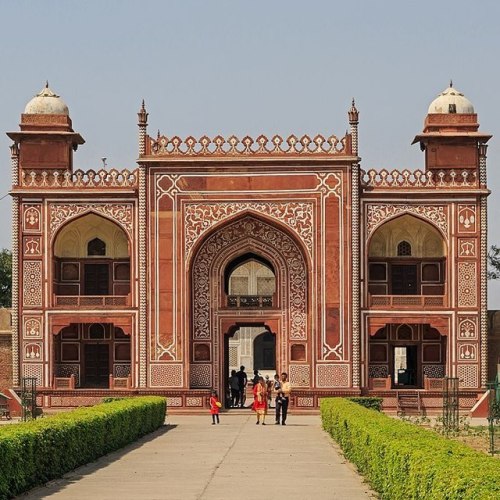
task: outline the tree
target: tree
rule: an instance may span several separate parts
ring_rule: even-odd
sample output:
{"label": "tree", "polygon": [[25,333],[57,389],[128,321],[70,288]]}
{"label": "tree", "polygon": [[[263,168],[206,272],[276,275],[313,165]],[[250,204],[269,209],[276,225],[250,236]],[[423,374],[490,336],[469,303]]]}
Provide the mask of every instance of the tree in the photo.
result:
{"label": "tree", "polygon": [[0,252],[0,307],[11,307],[12,303],[12,254],[10,250],[4,248]]}
{"label": "tree", "polygon": [[492,245],[488,253],[488,267],[489,265],[488,274],[488,279],[500,279],[500,247],[496,246],[497,245]]}

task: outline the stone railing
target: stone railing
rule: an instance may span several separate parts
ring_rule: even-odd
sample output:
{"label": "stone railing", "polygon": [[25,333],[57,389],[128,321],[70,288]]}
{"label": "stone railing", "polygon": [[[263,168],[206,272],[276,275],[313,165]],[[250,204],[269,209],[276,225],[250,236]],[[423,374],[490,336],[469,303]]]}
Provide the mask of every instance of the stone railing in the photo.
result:
{"label": "stone railing", "polygon": [[21,173],[21,186],[27,188],[112,188],[117,187],[138,188],[138,178],[137,169],[131,171],[126,169],[122,170],[111,169],[107,170],[102,169],[98,171],[90,170],[85,171],[81,170],[76,170],[75,172],[63,171],[27,171],[23,170]]}
{"label": "stone railing", "polygon": [[445,305],[444,296],[440,295],[369,295],[369,306],[374,308],[379,307],[422,308],[442,307]]}
{"label": "stone railing", "polygon": [[54,295],[55,301],[54,299],[55,306],[64,307],[106,307],[129,306],[130,302],[129,295],[125,296],[113,296],[109,295],[101,296],[84,296],[78,295],[70,296]]}
{"label": "stone railing", "polygon": [[384,169],[380,170],[373,170],[361,171],[361,186],[365,188],[393,188],[398,189],[407,187],[412,188],[424,188],[428,187],[437,188],[463,188],[478,187],[479,185],[476,172],[472,170],[442,170],[425,172],[421,170],[410,171],[406,169],[401,171],[397,170],[388,171]]}
{"label": "stone railing", "polygon": [[212,139],[206,136],[197,139],[191,136],[184,140],[176,136],[169,138],[160,134],[156,139],[149,137],[145,155],[177,157],[202,156],[244,156],[253,155],[257,156],[290,155],[312,156],[317,155],[351,155],[351,136],[347,135],[340,139],[333,135],[326,138],[320,134],[312,138],[306,135],[299,138],[293,134],[284,140],[279,134],[271,138],[261,135],[256,139],[246,136],[241,140],[234,135],[226,139],[221,136],[217,136]]}
{"label": "stone railing", "polygon": [[228,307],[235,308],[269,308],[273,306],[273,296],[241,295],[232,295],[228,296],[227,303]]}

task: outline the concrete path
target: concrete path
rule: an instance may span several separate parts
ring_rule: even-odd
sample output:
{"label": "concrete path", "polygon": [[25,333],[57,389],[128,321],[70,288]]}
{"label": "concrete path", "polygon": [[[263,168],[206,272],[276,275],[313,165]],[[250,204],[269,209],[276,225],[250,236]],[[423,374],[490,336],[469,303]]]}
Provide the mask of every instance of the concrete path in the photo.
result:
{"label": "concrete path", "polygon": [[222,414],[220,425],[211,426],[210,416],[170,416],[167,421],[169,426],[118,452],[113,453],[89,465],[82,467],[45,487],[38,488],[21,497],[25,499],[39,499],[43,498],[81,500],[130,500],[144,499],[153,500],[226,500],[266,499],[315,500],[332,499],[355,500],[375,497],[353,468],[339,453],[329,437],[321,429],[319,416],[290,416],[287,426],[275,426],[272,418],[265,427],[255,425],[254,414],[241,415]]}

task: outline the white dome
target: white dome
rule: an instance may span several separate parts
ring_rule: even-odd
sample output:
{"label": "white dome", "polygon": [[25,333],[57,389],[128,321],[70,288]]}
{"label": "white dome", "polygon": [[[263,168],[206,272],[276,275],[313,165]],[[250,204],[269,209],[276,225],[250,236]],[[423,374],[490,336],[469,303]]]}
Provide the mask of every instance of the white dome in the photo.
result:
{"label": "white dome", "polygon": [[48,114],[69,115],[69,111],[67,106],[62,99],[49,88],[47,83],[43,90],[28,102],[25,108],[24,114]]}
{"label": "white dome", "polygon": [[475,112],[472,103],[459,91],[453,88],[451,81],[450,86],[441,93],[430,105],[428,110],[428,114],[447,114],[451,113],[464,114],[474,114]]}

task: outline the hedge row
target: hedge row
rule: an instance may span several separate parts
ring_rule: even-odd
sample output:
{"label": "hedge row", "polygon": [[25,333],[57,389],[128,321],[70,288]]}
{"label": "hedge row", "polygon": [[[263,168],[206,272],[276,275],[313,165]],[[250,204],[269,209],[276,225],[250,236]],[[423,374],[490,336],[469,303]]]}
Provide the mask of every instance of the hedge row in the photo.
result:
{"label": "hedge row", "polygon": [[370,409],[380,412],[382,408],[383,398],[377,397],[349,397],[345,399],[353,402]]}
{"label": "hedge row", "polygon": [[10,498],[33,487],[62,476],[67,472],[128,444],[163,425],[166,411],[166,399],[159,397],[137,397],[83,408],[30,422],[0,427],[0,499]]}
{"label": "hedge row", "polygon": [[409,423],[394,419],[341,398],[329,398],[321,400],[321,412],[323,427],[340,445],[346,457],[353,462],[383,499],[427,499],[452,500],[500,499],[500,461],[472,449],[461,443],[447,439],[433,432]]}

